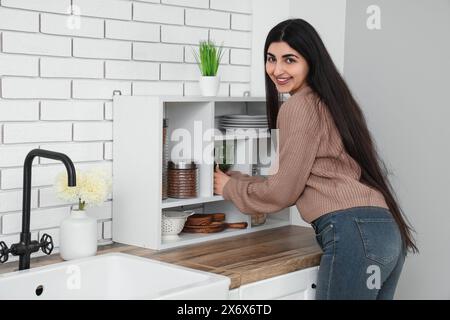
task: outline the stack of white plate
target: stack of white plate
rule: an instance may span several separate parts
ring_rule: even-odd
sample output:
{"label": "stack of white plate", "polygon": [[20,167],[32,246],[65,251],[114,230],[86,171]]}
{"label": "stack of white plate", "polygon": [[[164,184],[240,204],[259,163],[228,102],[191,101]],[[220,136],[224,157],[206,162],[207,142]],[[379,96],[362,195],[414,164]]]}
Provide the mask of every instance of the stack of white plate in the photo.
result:
{"label": "stack of white plate", "polygon": [[219,117],[218,126],[219,129],[227,130],[228,129],[246,129],[253,128],[268,129],[268,121],[266,115],[251,115],[233,114],[231,115],[224,115]]}

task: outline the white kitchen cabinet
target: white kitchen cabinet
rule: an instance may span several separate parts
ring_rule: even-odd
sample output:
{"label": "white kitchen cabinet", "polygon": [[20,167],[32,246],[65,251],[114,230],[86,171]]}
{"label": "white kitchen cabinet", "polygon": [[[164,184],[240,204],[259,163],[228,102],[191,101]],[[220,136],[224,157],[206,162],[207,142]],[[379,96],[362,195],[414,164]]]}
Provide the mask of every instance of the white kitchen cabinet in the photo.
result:
{"label": "white kitchen cabinet", "polygon": [[240,300],[239,292],[239,288],[236,288],[229,291],[229,300]]}
{"label": "white kitchen cabinet", "polygon": [[[292,224],[292,218],[289,208],[270,214],[265,224],[260,226],[251,226],[251,217],[240,212],[232,203],[213,193],[214,148],[224,140],[231,146],[236,158],[242,164],[234,164],[231,170],[237,170],[252,175],[252,163],[265,161],[271,158],[275,141],[270,134],[250,136],[245,134],[227,135],[215,129],[216,117],[227,114],[265,114],[265,99],[254,97],[212,97],[144,96],[129,96],[115,95],[113,99],[114,120],[113,125],[113,179],[114,183],[113,192],[113,241],[158,250],[243,234],[260,230],[279,227]],[[163,118],[168,119],[167,132],[170,138],[172,134],[187,133],[193,137],[191,148],[191,156],[199,165],[199,193],[197,198],[189,199],[170,199],[162,200],[162,182]],[[230,229],[217,233],[203,234],[181,233],[179,239],[169,241],[161,238],[161,219],[162,211],[167,209],[176,210],[194,209],[197,213],[220,212],[226,213],[227,222],[247,221],[249,226],[245,229]],[[172,151],[179,146],[179,142],[169,140],[169,159],[173,161]],[[259,157],[257,151],[265,148],[269,151],[265,156]],[[180,154],[180,159],[187,156]]]}
{"label": "white kitchen cabinet", "polygon": [[318,267],[313,267],[301,270],[259,281],[243,285],[237,289],[230,290],[229,299],[232,300],[313,300],[315,297],[315,288],[317,277]]}

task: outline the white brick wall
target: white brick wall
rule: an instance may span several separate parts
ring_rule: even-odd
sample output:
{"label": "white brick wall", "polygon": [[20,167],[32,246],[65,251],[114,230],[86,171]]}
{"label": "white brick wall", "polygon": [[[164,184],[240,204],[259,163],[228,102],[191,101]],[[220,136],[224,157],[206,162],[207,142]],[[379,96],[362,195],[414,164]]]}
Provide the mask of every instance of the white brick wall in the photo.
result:
{"label": "white brick wall", "polygon": [[215,29],[210,31],[210,38],[219,44],[223,43],[224,46],[234,47],[241,48],[251,48],[251,34],[248,32],[244,32],[231,30],[223,30]]}
{"label": "white brick wall", "polygon": [[[30,227],[31,230],[34,230],[59,226],[62,219],[69,215],[70,211],[70,207],[62,207],[60,208],[56,208],[36,210],[32,210],[31,214]],[[21,223],[22,213],[18,212],[19,213],[6,214],[2,216],[2,233],[7,234],[16,233],[21,231]]]}
{"label": "white brick wall", "polygon": [[112,79],[124,79],[147,80],[159,80],[159,63],[141,62],[115,61],[107,61],[105,64],[105,78]]}
{"label": "white brick wall", "polygon": [[76,204],[76,201],[70,202],[65,201],[58,198],[56,195],[53,187],[41,187],[43,188],[39,188],[39,203],[41,207],[61,206],[71,204]]}
{"label": "white brick wall", "polygon": [[104,116],[103,105],[102,101],[80,101],[76,100],[58,101],[51,100],[49,101],[41,101],[41,120],[102,120]]}
{"label": "white brick wall", "polygon": [[49,35],[24,33],[8,32],[2,32],[2,50],[6,53],[17,53],[41,55],[66,56],[71,56],[71,39],[63,37]]}
{"label": "white brick wall", "polygon": [[34,122],[31,123],[9,123],[4,125],[4,138],[3,136],[4,143],[24,143],[28,142],[51,141],[70,141],[72,138],[72,123],[56,123]]}
{"label": "white brick wall", "polygon": [[106,239],[111,239],[112,237],[112,221],[108,221],[103,223],[103,238]]}
{"label": "white brick wall", "polygon": [[94,122],[92,123],[75,123],[73,128],[74,132],[74,136],[73,137],[74,141],[84,141],[107,140],[112,140],[112,122]]}
{"label": "white brick wall", "polygon": [[0,75],[27,76],[38,76],[39,70],[39,60],[37,57],[25,56],[12,55],[0,54]]}
{"label": "white brick wall", "polygon": [[161,23],[182,25],[184,22],[184,9],[180,7],[159,5],[160,4],[147,4],[135,2],[133,8],[133,19],[137,21],[143,21]]}
{"label": "white brick wall", "polygon": [[[64,170],[64,166],[60,165],[54,166],[37,166],[33,168],[32,187],[43,186],[48,186],[53,184],[54,178],[60,171]],[[19,168],[6,168],[1,171],[1,184],[0,186],[2,190],[13,189],[17,189],[22,188],[23,180],[23,170],[20,166]]]}
{"label": "white brick wall", "polygon": [[251,64],[251,51],[249,50],[236,49],[232,49],[231,52],[230,56],[230,60],[231,64],[242,65],[246,65],[250,66]]}
{"label": "white brick wall", "polygon": [[102,223],[98,223],[97,226],[97,240],[100,241],[102,240],[103,234],[103,225]]}
{"label": "white brick wall", "polygon": [[111,205],[111,201],[106,201],[102,206],[98,206],[92,207],[89,208],[89,212],[91,216],[96,218],[99,220],[110,219],[112,215],[111,213],[112,211]]}
{"label": "white brick wall", "polygon": [[1,0],[1,6],[19,8],[33,10],[46,12],[67,13],[70,6],[70,0],[41,0],[37,1],[23,0]]}
{"label": "white brick wall", "polygon": [[[23,195],[21,190],[17,191],[12,191],[4,192],[0,193],[0,212],[16,211],[20,211],[22,209],[22,205]],[[31,195],[31,208],[35,208],[39,205],[37,201],[38,199],[37,189],[33,189]]]}
{"label": "white brick wall", "polygon": [[104,72],[104,63],[101,61],[89,59],[60,58],[54,58],[44,57],[40,59],[40,72],[41,77],[51,77],[74,78],[103,78]]}
{"label": "white brick wall", "polygon": [[111,99],[113,91],[117,89],[121,91],[125,95],[131,94],[131,83],[123,81],[114,81],[92,80],[73,80],[72,84],[73,98],[82,99]]}
{"label": "white brick wall", "polygon": [[251,31],[251,22],[252,24],[251,16],[247,15],[237,14],[232,14],[231,17],[231,28],[235,30],[250,31]]}
{"label": "white brick wall", "polygon": [[[93,143],[74,143],[42,144],[39,148],[64,153],[69,156],[72,160],[76,162],[89,161],[98,161],[103,160],[103,143],[99,142]],[[41,158],[40,161],[41,164],[57,163],[59,162],[51,159]]]}
{"label": "white brick wall", "polygon": [[160,39],[160,25],[146,23],[111,20],[106,20],[106,30],[105,37],[111,39],[130,40],[143,41],[158,42]]}
{"label": "white brick wall", "polygon": [[190,80],[194,81],[199,79],[199,70],[197,65],[193,64],[171,64],[161,63],[161,80]]}
{"label": "white brick wall", "polygon": [[186,25],[195,26],[208,27],[226,29],[230,29],[230,15],[229,13],[213,11],[202,10],[194,9],[186,9]]}
{"label": "white brick wall", "polygon": [[0,8],[0,29],[22,31],[37,32],[39,29],[39,13],[25,11],[6,8]]}
{"label": "white brick wall", "polygon": [[88,39],[75,38],[73,41],[73,56],[78,57],[106,59],[120,59],[129,60],[131,57],[131,43],[122,41],[110,40],[100,40]]}
{"label": "white brick wall", "polygon": [[[208,8],[209,6],[209,0],[161,0],[161,3],[166,4],[182,6],[189,7],[204,8]],[[144,0],[142,1],[154,2],[158,3],[160,1],[156,0]]]}
{"label": "white brick wall", "polygon": [[[167,82],[165,83],[161,81],[155,81],[153,82],[133,82],[133,95],[155,95],[159,94],[164,95],[183,95],[183,82]],[[187,81],[185,84],[185,86],[189,84]]]}
{"label": "white brick wall", "polygon": [[109,101],[104,103],[104,114],[105,120],[113,120],[113,106],[112,102]]}
{"label": "white brick wall", "polygon": [[118,19],[129,20],[131,19],[132,9],[132,5],[131,1],[113,0],[72,0],[74,6],[80,9],[81,15]]}
{"label": "white brick wall", "polygon": [[228,11],[233,12],[238,12],[250,14],[251,12],[251,1],[241,0],[225,0],[227,1],[219,0],[210,0],[210,8],[212,9]]}
{"label": "white brick wall", "polygon": [[[21,144],[17,145],[0,145],[0,167],[13,167],[22,166],[24,162],[25,157],[31,150],[39,147],[39,144],[26,145]],[[38,163],[37,159],[34,159],[34,164]]]}
{"label": "white brick wall", "polygon": [[[221,96],[240,96],[250,89],[251,15],[251,0],[0,0],[0,239],[10,244],[18,241],[21,225],[23,162],[27,153],[36,147],[68,153],[78,170],[99,167],[112,174],[113,149],[112,132],[112,90],[121,90],[123,94],[144,95],[151,94],[196,95],[200,93],[197,80],[200,74],[192,53],[192,48],[198,49],[199,41],[210,39],[219,44],[223,41],[225,51],[219,73],[222,80],[219,92]],[[55,175],[65,170],[63,165],[49,159],[35,159],[33,168],[31,225],[33,240],[49,232],[54,238],[57,247],[59,242],[59,223],[70,211],[71,204],[57,199],[52,186]],[[97,217],[99,243],[109,243],[112,236],[112,198],[102,206],[88,209]]]}
{"label": "white brick wall", "polygon": [[71,91],[70,86],[70,80],[63,80],[32,78],[4,77],[2,79],[2,98],[23,99],[38,99],[42,98],[59,99],[66,99],[70,98]]}
{"label": "white brick wall", "polygon": [[31,121],[39,119],[39,101],[17,100],[0,100],[0,121]]}
{"label": "white brick wall", "polygon": [[177,62],[183,62],[183,46],[170,44],[154,43],[134,43],[133,48],[133,59],[136,60],[158,61]]}
{"label": "white brick wall", "polygon": [[[32,187],[51,186],[54,184],[54,180],[57,174],[65,170],[64,165],[56,165],[36,166],[33,171]],[[1,190],[22,188],[23,178],[23,168],[7,168],[1,171],[1,184],[0,186]],[[80,170],[84,170],[96,168],[99,168],[112,174],[112,167],[111,162],[94,162],[86,163],[80,162],[76,163],[76,168]]]}
{"label": "white brick wall", "polygon": [[41,14],[41,18],[40,31],[43,33],[61,35],[69,35],[85,37],[102,38],[104,37],[104,21],[100,19],[89,18],[83,17],[78,17],[77,20],[68,20],[66,16],[62,15],[50,14]]}
{"label": "white brick wall", "polygon": [[230,96],[243,96],[245,92],[250,92],[250,85],[247,83],[240,84],[234,83],[233,82],[230,86]]}
{"label": "white brick wall", "polygon": [[230,65],[225,65],[227,66],[222,66],[220,71],[221,79],[224,81],[247,82],[251,81],[250,80],[249,67],[234,66]]}
{"label": "white brick wall", "polygon": [[105,142],[104,145],[104,159],[107,160],[112,160],[113,158],[113,149],[112,151],[113,143],[111,142]]}
{"label": "white brick wall", "polygon": [[191,44],[198,45],[200,41],[208,39],[208,30],[203,28],[185,27],[176,26],[162,25],[161,28],[161,37],[162,35],[161,41],[168,43],[176,43]]}

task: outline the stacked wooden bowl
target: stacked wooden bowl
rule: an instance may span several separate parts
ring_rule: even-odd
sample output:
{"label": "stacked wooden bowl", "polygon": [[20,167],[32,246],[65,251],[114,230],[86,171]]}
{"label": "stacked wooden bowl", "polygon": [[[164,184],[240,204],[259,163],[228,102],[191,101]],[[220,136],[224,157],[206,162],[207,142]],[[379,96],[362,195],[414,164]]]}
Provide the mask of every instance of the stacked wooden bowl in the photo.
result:
{"label": "stacked wooden bowl", "polygon": [[247,228],[247,222],[241,222],[227,223],[225,220],[225,213],[211,213],[207,214],[194,214],[188,217],[186,222],[182,231],[190,233],[209,233],[220,232],[228,228],[245,229]]}

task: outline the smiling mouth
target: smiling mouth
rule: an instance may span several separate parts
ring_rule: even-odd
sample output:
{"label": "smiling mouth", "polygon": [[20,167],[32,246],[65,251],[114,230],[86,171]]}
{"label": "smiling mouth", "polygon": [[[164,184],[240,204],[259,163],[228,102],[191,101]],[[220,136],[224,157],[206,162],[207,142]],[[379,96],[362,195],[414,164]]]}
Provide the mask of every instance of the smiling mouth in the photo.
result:
{"label": "smiling mouth", "polygon": [[276,78],[276,81],[278,85],[284,85],[289,82],[292,78],[293,77],[285,79],[280,79]]}

